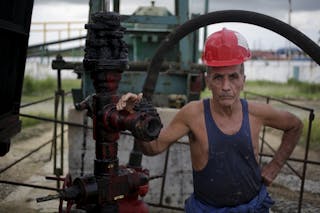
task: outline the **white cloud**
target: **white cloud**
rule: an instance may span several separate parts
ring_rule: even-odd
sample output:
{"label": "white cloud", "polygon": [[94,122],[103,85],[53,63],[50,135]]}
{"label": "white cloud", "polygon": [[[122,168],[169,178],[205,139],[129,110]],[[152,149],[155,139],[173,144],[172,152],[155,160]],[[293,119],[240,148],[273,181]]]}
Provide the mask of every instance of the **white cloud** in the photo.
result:
{"label": "white cloud", "polygon": [[[87,22],[89,9],[89,4],[80,3],[78,4],[66,3],[62,1],[46,3],[39,4],[35,3],[33,11],[32,21],[35,22],[62,21],[81,21],[85,24]],[[251,48],[256,49],[260,48],[265,49],[276,49],[286,45],[289,43],[284,38],[270,31],[263,28],[251,25],[238,23],[226,23],[222,24],[217,24],[209,27],[209,33],[220,29],[224,26],[240,32],[246,37]],[[313,11],[299,10],[295,10],[292,12],[291,21],[293,26],[317,43],[319,38],[320,22],[316,21],[320,19],[320,7],[314,7],[318,9]],[[248,7],[254,11],[274,17],[285,22],[288,22],[288,12],[286,9],[286,3],[282,3],[280,8],[275,8],[271,11],[271,6],[275,4],[276,2],[265,4],[269,9],[260,8],[256,5],[261,5],[258,0],[255,5],[254,3],[242,5],[233,0],[234,6],[227,5],[228,1],[222,1],[218,0],[210,3],[216,10],[221,9],[243,9],[242,7]],[[140,6],[146,6],[150,5],[150,0],[139,0],[139,6],[136,1],[128,0],[121,0],[120,10],[121,14],[130,14]],[[156,6],[166,6],[173,14],[174,1],[162,0],[164,1],[156,0]],[[38,33],[31,32],[29,44],[41,43],[43,39]],[[196,9],[199,13],[204,9],[203,4],[204,0],[195,5],[195,1],[190,2],[191,9]],[[56,40],[57,36],[57,33],[53,35],[51,40]],[[79,28],[85,28],[82,24]],[[313,0],[308,0],[305,2],[312,1]]]}
{"label": "white cloud", "polygon": [[[32,19],[32,23],[30,31],[29,45],[39,44],[45,42],[55,41],[59,39],[64,39],[78,36],[87,34],[84,28],[84,24],[88,21],[89,6],[82,4],[75,4],[63,3],[59,2],[54,4],[35,4],[33,10]],[[45,37],[43,31],[44,27],[46,22],[46,27],[47,31]],[[68,32],[68,22],[73,23],[69,25],[73,30]]]}
{"label": "white cloud", "polygon": [[59,2],[61,3],[50,4],[44,5],[46,4],[39,4],[41,5],[36,4],[34,5],[32,17],[32,22],[47,21],[87,21],[87,19],[89,11],[89,5],[81,4],[73,4],[63,3]]}
{"label": "white cloud", "polygon": [[320,10],[316,11],[305,12],[297,12],[293,13],[292,18],[292,25],[300,31],[307,35],[307,36],[313,40],[313,41],[318,42],[320,37],[320,22],[317,20],[320,20]]}

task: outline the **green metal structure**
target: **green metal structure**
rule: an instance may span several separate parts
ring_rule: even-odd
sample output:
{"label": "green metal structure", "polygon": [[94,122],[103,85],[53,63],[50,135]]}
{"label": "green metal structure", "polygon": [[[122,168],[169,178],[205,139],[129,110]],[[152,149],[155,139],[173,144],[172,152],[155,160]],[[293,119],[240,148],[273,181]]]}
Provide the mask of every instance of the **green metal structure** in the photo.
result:
{"label": "green metal structure", "polygon": [[[129,47],[129,60],[130,62],[128,70],[123,73],[119,88],[119,93],[133,92],[138,93],[142,91],[143,83],[146,77],[146,71],[150,61],[160,44],[172,30],[196,15],[189,15],[189,5],[188,1],[182,0],[175,0],[175,14],[172,14],[166,7],[158,7],[153,0],[149,6],[139,6],[132,15],[122,15],[122,24],[127,30],[124,39]],[[198,99],[202,88],[202,75],[203,67],[196,65],[199,57],[198,48],[199,35],[196,31],[180,41],[178,45],[174,46],[170,52],[166,55],[165,60],[166,64],[163,68],[158,80],[153,100],[154,104],[158,106],[170,106],[175,107],[175,101],[182,101],[187,102],[191,100]],[[110,9],[110,1],[96,0],[90,0],[90,15],[95,12],[103,10],[106,8]],[[89,75],[84,72],[82,76],[83,84],[82,92],[85,97],[93,92],[92,84]],[[113,11],[119,13],[121,4],[121,0],[113,0]]]}

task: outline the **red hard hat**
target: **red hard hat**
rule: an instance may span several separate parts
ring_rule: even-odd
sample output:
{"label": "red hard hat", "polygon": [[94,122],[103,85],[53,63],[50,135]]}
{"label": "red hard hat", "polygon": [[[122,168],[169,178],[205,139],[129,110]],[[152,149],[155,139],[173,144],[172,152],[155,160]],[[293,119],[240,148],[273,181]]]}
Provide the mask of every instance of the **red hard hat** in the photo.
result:
{"label": "red hard hat", "polygon": [[240,33],[224,28],[223,29],[210,35],[205,42],[204,51],[202,56],[202,60],[205,65],[210,66],[228,66],[240,64],[247,60],[251,58],[251,53],[248,47],[248,45],[244,37]]}

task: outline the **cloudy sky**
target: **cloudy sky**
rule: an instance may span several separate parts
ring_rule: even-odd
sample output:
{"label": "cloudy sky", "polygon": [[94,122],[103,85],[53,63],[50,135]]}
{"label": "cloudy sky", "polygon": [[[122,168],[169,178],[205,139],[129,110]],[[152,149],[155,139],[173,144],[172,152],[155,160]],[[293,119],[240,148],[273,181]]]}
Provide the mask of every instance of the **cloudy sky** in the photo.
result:
{"label": "cloudy sky", "polygon": [[[88,17],[89,4],[89,0],[35,0],[32,19],[32,22],[63,21],[81,21],[86,22]],[[209,0],[209,12],[221,10],[237,9],[257,12],[268,15],[288,23],[289,17],[289,0]],[[296,28],[317,43],[320,37],[320,0],[291,0],[291,6],[292,10],[291,17],[291,25]],[[280,47],[287,46],[289,42],[282,37],[270,31],[263,28],[251,25],[238,23],[224,23],[209,26],[209,33],[225,27],[238,31],[246,37],[251,49],[276,49]],[[121,14],[130,14],[137,9],[138,6],[146,6],[150,5],[151,0],[121,0],[120,11]],[[205,0],[189,0],[191,13],[204,14],[204,4]],[[165,6],[174,14],[174,0],[155,0],[156,6]],[[32,44],[39,43],[43,36],[39,36],[39,33],[31,31],[29,43]],[[48,36],[47,40],[56,40],[57,35]],[[33,25],[31,29],[36,29]],[[79,28],[83,27],[82,23]],[[63,37],[63,33],[59,36]]]}

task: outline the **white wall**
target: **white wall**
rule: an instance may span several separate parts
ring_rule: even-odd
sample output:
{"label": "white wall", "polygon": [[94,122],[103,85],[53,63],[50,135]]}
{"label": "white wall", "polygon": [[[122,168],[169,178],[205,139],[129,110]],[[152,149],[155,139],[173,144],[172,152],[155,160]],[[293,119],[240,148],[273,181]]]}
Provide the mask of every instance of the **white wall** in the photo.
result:
{"label": "white wall", "polygon": [[307,82],[320,83],[320,66],[314,62],[306,61],[270,61],[256,60],[252,60],[245,63],[245,71],[247,80],[265,80],[285,83],[289,79],[294,77],[294,69],[299,70],[299,76],[297,80]]}

